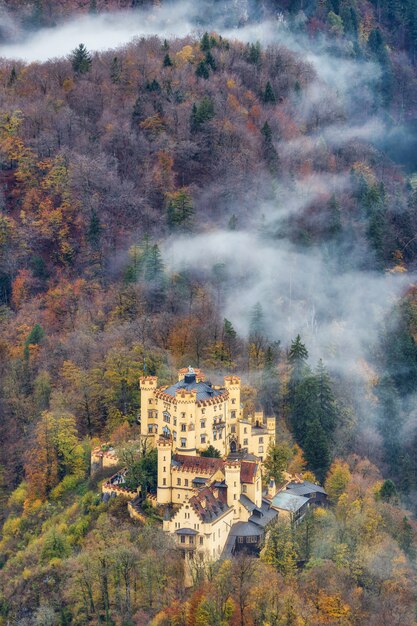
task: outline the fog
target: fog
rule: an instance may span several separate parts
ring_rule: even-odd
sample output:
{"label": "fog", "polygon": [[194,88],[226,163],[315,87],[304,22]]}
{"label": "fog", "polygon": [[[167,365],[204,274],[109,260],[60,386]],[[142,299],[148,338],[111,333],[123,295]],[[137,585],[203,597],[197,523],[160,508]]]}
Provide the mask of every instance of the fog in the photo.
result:
{"label": "fog", "polygon": [[[286,219],[302,213],[323,192],[329,194],[348,190],[351,183],[348,170],[342,174],[325,173],[293,181],[279,180],[279,197],[275,202],[259,200],[254,222],[238,233],[222,229],[189,237],[175,237],[161,244],[167,268],[176,271],[197,266],[209,274],[215,263],[226,263],[229,285],[224,295],[223,313],[244,336],[248,333],[250,311],[256,302],[262,303],[268,332],[285,345],[299,332],[309,348],[313,361],[323,357],[332,370],[351,377],[364,377],[362,361],[369,358],[369,348],[377,341],[380,325],[414,276],[385,274],[354,270],[341,273],[330,262],[325,250],[317,248],[297,249],[280,231]],[[339,120],[320,125],[320,129],[288,142],[280,142],[276,149],[285,157],[299,154],[313,158],[321,141],[337,148],[353,140],[383,144],[387,131],[385,121],[376,116],[371,105],[374,86],[379,77],[379,69],[374,63],[349,58],[349,49],[336,50],[323,38],[313,43],[301,35],[293,36],[281,15],[249,22],[247,4],[230,1],[221,4],[188,2],[173,3],[147,11],[135,11],[80,17],[51,28],[28,34],[14,27],[14,40],[0,47],[0,56],[32,62],[68,55],[81,41],[89,50],[98,52],[123,46],[136,37],[156,35],[162,38],[200,36],[206,30],[214,30],[228,38],[248,42],[261,41],[262,45],[277,44],[288,47],[314,68],[316,78],[303,94],[298,109],[299,121],[308,124],[318,107],[340,110]],[[259,236],[256,224],[261,215],[265,216],[264,227],[274,231],[275,240]],[[11,32],[10,17],[4,15],[3,28]],[[230,206],[230,213],[239,213],[239,207]],[[355,255],[358,251],[352,246],[350,254]]]}

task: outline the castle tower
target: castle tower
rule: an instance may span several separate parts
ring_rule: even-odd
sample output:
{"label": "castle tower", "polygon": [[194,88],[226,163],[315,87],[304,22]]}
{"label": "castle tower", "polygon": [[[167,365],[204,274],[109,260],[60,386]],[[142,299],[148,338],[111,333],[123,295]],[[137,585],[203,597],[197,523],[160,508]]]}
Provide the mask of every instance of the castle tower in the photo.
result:
{"label": "castle tower", "polygon": [[191,390],[179,389],[176,392],[177,416],[177,429],[178,431],[176,445],[177,450],[182,454],[188,454],[192,455],[196,454],[196,433],[195,429],[196,417],[197,390],[193,389]]}
{"label": "castle tower", "polygon": [[229,396],[228,403],[228,418],[233,425],[241,417],[240,398],[240,393],[241,381],[239,377],[231,375],[224,378],[224,384],[225,388],[228,392]]}
{"label": "castle tower", "polygon": [[154,396],[154,393],[157,387],[157,377],[153,376],[140,377],[141,403],[141,435],[145,436],[152,435],[154,438],[157,431],[157,415],[156,404]]}
{"label": "castle tower", "polygon": [[170,440],[161,438],[157,443],[158,458],[157,477],[157,500],[158,504],[169,504],[172,500],[172,485],[171,472],[172,450],[172,444]]}
{"label": "castle tower", "polygon": [[240,461],[227,461],[225,464],[225,480],[227,487],[227,505],[234,508],[234,519],[239,518],[239,500],[241,493],[240,470]]}
{"label": "castle tower", "polygon": [[269,417],[267,417],[266,420],[267,431],[271,438],[270,439],[270,444],[275,443],[276,437],[276,418],[273,416]]}

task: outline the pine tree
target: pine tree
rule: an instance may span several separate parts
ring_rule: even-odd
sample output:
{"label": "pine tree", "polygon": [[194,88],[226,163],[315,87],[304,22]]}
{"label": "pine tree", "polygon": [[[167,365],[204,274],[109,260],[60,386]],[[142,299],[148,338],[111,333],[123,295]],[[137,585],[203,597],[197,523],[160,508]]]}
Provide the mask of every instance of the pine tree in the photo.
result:
{"label": "pine tree", "polygon": [[264,157],[270,168],[273,173],[276,170],[279,164],[279,157],[272,140],[272,132],[267,120],[262,127],[261,131],[263,138],[263,151]]}
{"label": "pine tree", "polygon": [[229,230],[233,231],[236,230],[238,222],[238,218],[237,218],[236,214],[233,213],[228,222],[228,226]]}
{"label": "pine tree", "polygon": [[205,32],[201,40],[200,45],[200,49],[205,52],[209,51],[211,47],[211,43],[210,38],[207,32]]}
{"label": "pine tree", "polygon": [[335,397],[331,387],[331,382],[330,377],[321,359],[320,360],[317,369],[316,374],[318,397],[317,396],[318,406],[318,418],[325,432],[330,436],[336,427],[338,415],[338,410]]}
{"label": "pine tree", "polygon": [[258,40],[255,44],[251,43],[252,44],[248,44],[247,48],[246,57],[249,63],[256,65],[258,65],[261,59],[261,47],[259,42]]}
{"label": "pine tree", "polygon": [[215,59],[210,50],[208,51],[207,52],[205,58],[205,63],[214,71],[215,71],[217,67]]}
{"label": "pine tree", "polygon": [[76,75],[84,74],[90,71],[92,63],[92,59],[91,55],[87,50],[84,44],[81,43],[71,54],[70,57],[72,65],[74,71]]}
{"label": "pine tree", "polygon": [[198,65],[197,64],[196,73],[195,71],[196,76],[200,78],[204,78],[206,81],[209,77],[209,71],[207,65],[205,61],[200,61]]}
{"label": "pine tree", "polygon": [[205,96],[198,105],[194,103],[192,109],[191,117],[190,122],[192,132],[196,132],[200,130],[204,123],[205,123],[212,119],[215,115],[213,102],[209,97]]}
{"label": "pine tree", "polygon": [[265,104],[270,103],[275,104],[276,102],[276,97],[270,81],[268,81],[266,85],[265,89],[262,95],[262,99]]}
{"label": "pine tree", "polygon": [[116,84],[120,82],[121,77],[122,67],[121,62],[117,56],[115,56],[112,60],[110,68],[110,76],[112,83]]}
{"label": "pine tree", "polygon": [[172,61],[170,57],[169,53],[166,53],[163,62],[163,67],[172,67],[173,65]]}
{"label": "pine tree", "polygon": [[320,481],[323,481],[330,465],[330,460],[329,441],[325,432],[318,419],[315,419],[306,425],[306,429],[303,446],[304,453],[309,469],[311,469]]}

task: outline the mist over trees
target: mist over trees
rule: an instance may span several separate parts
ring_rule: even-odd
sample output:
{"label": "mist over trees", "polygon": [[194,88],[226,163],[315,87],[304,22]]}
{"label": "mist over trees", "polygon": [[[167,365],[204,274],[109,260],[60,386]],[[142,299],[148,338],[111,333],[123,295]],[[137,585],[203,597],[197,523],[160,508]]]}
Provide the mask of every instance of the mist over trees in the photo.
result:
{"label": "mist over trees", "polygon": [[[42,63],[0,59],[0,420],[2,436],[0,455],[0,626],[81,625],[99,623],[123,625],[280,624],[359,624],[412,626],[415,622],[416,489],[417,293],[413,284],[417,250],[417,201],[412,158],[396,163],[383,134],[394,127],[403,138],[416,114],[415,42],[416,8],[413,3],[281,2],[234,4],[244,25],[278,10],[286,21],[286,37],[277,45],[240,41],[224,33],[235,12],[223,18],[221,33],[210,27],[198,37],[142,37],[116,50],[98,53],[76,40],[71,55]],[[110,439],[123,449],[132,487],[155,488],[155,453],[129,456],[128,440],[136,438],[141,408],[139,376],[156,375],[161,385],[174,382],[177,368],[191,365],[201,368],[216,382],[231,372],[242,376],[243,416],[262,410],[277,417],[277,445],[267,452],[266,475],[281,485],[286,470],[325,484],[332,505],[314,511],[298,528],[274,526],[257,561],[246,556],[196,568],[192,589],[184,589],[183,564],[160,526],[159,512],[150,512],[145,527],[129,522],[124,503],[100,500],[100,478],[90,477],[90,447]],[[80,9],[93,16],[125,5],[102,1],[73,4],[69,2],[4,3],[16,23],[36,30]],[[311,41],[310,59],[289,49],[297,39]]]}

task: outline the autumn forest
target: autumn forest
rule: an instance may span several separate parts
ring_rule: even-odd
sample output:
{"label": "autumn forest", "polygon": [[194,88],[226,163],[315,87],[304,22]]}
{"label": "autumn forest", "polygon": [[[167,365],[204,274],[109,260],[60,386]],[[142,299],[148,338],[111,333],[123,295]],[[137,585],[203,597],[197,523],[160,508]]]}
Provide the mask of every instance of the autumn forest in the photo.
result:
{"label": "autumn forest", "polygon": [[[146,626],[415,626],[417,622],[417,63],[417,2],[413,0],[236,0],[188,2],[2,0],[0,12],[0,626]],[[162,527],[162,512],[144,507],[145,523],[132,522],[121,499],[102,500],[101,484],[112,472],[90,473],[91,449],[112,441],[140,484],[155,483],[153,453],[128,459],[126,444],[138,438],[141,412],[140,376],[158,376],[159,385],[173,384],[179,367],[201,367],[216,385],[229,373],[241,376],[243,417],[259,410],[276,418],[276,439],[265,464],[265,479],[280,482],[288,471],[325,487],[329,506],[313,508],[297,526],[275,524],[256,558],[245,554],[196,567],[191,585],[185,584],[183,562]]]}

